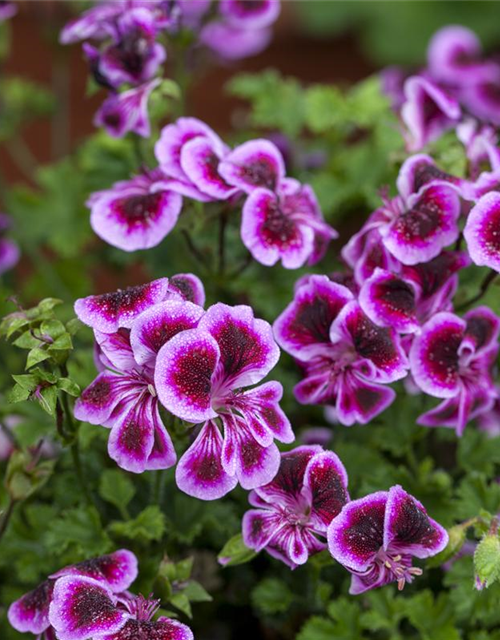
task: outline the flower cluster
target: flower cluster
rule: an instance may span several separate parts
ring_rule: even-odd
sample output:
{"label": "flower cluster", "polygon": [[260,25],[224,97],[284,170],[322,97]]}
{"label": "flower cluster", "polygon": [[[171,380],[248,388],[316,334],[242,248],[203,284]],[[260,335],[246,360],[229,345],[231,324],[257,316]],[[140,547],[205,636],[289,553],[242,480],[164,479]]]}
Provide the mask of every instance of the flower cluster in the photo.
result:
{"label": "flower cluster", "polygon": [[10,225],[10,220],[7,215],[0,213],[0,275],[15,266],[19,259],[20,253],[17,244],[6,236],[6,232]]}
{"label": "flower cluster", "polygon": [[37,587],[13,603],[8,610],[8,618],[11,625],[22,634],[28,632],[46,640],[129,640],[141,638],[141,640],[193,640],[193,634],[186,625],[164,617],[153,620],[160,602],[135,595],[127,591],[138,575],[137,559],[133,553],[124,549],[110,554],[94,558],[66,567],[51,575]]}
{"label": "flower cluster", "polygon": [[84,41],[83,50],[95,82],[110,92],[95,117],[95,125],[104,127],[111,136],[120,137],[131,131],[143,137],[151,135],[148,113],[148,101],[152,92],[160,83],[161,67],[167,58],[167,46],[170,41],[187,30],[198,34],[199,43],[213,50],[222,58],[234,59],[256,54],[266,47],[271,37],[270,25],[277,19],[280,9],[279,0],[266,0],[259,2],[242,2],[238,0],[219,0],[214,17],[211,8],[212,0],[176,0],[172,2],[157,0],[107,0],[91,8],[65,26],[60,35],[60,43],[67,44]]}
{"label": "flower cluster", "polygon": [[[203,310],[204,296],[203,287],[194,275],[178,275],[113,293],[77,300],[75,309],[79,319],[93,328],[96,342],[96,363],[101,372],[90,386],[83,391],[75,406],[75,415],[78,419],[111,428],[108,446],[109,454],[122,468],[138,473],[151,469],[163,469],[175,465],[176,455],[172,442],[159,414],[159,403],[172,415],[193,424],[203,424],[194,442],[179,462],[176,475],[179,489],[203,499],[216,499],[234,488],[238,481],[248,490],[270,482],[279,468],[279,452],[273,441],[292,442],[294,438],[289,422],[279,407],[282,391],[280,383],[270,382],[248,389],[263,379],[278,361],[279,351],[268,323],[254,317],[252,309],[243,305],[232,307],[220,303]],[[223,439],[219,424],[225,429]]]}
{"label": "flower cluster", "polygon": [[251,492],[249,499],[254,508],[246,513],[243,519],[243,539],[247,546],[258,551],[265,549],[272,556],[282,561],[293,569],[307,561],[308,557],[328,547],[332,556],[352,574],[350,593],[355,594],[396,581],[400,590],[423,571],[412,566],[412,557],[423,558],[435,555],[446,547],[449,536],[440,525],[429,517],[423,505],[399,486],[394,486],[387,492],[378,492],[351,502],[347,489],[347,474],[339,458],[332,451],[325,451],[319,446],[303,446],[282,454],[279,472],[272,482]]}
{"label": "flower cluster", "polygon": [[106,241],[126,251],[149,248],[159,243],[174,227],[182,208],[182,196],[203,202],[222,201],[235,208],[244,198],[241,227],[242,241],[255,259],[268,267],[280,261],[285,268],[297,268],[307,263],[314,264],[322,258],[331,239],[337,237],[335,230],[325,222],[313,191],[309,185],[302,185],[296,180],[285,176],[285,164],[281,153],[273,143],[266,139],[251,140],[231,150],[210,127],[196,118],[181,118],[164,128],[155,146],[155,151],[159,166],[127,181],[117,183],[111,189],[92,194],[88,202],[91,212],[91,223],[95,232]]}

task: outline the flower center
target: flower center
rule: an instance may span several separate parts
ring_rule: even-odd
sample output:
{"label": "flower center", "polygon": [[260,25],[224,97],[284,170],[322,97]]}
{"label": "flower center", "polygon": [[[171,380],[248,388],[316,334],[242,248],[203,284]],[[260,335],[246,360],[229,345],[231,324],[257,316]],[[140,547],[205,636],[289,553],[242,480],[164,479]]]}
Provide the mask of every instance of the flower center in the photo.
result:
{"label": "flower center", "polygon": [[158,610],[160,606],[160,599],[153,599],[153,593],[147,599],[141,594],[126,602],[126,607],[136,620],[144,622],[150,621]]}
{"label": "flower center", "polygon": [[411,566],[411,558],[408,556],[403,556],[400,554],[393,555],[382,549],[377,553],[376,561],[379,566],[382,566],[392,574],[397,582],[398,586],[398,590],[402,590],[407,582],[411,583],[414,577],[422,575],[423,572],[421,568]]}

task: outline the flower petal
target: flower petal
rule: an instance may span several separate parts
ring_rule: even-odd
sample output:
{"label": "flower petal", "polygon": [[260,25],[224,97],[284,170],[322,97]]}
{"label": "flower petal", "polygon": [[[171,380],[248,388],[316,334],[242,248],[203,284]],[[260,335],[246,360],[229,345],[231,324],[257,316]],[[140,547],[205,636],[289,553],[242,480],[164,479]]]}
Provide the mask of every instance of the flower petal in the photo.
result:
{"label": "flower petal", "polygon": [[340,311],[353,297],[352,293],[345,287],[330,281],[326,276],[312,276],[307,283],[300,287],[297,291],[294,299],[276,320],[273,326],[276,339],[282,348],[290,354],[302,360],[306,360],[323,351],[324,345],[330,343],[330,328],[333,321],[338,315]]}
{"label": "flower petal", "polygon": [[279,0],[263,0],[256,2],[243,3],[238,0],[221,0],[219,10],[224,19],[230,24],[245,29],[260,29],[268,26],[275,22],[279,15],[280,11],[280,4]]}
{"label": "flower petal", "polygon": [[110,554],[101,556],[84,561],[64,568],[52,575],[51,578],[55,579],[64,576],[85,576],[101,582],[103,581],[114,593],[119,593],[128,589],[138,576],[138,562],[136,556],[130,550],[122,549]]}
{"label": "flower petal", "polygon": [[205,311],[199,306],[189,302],[174,300],[169,300],[150,307],[136,319],[131,329],[130,340],[136,362],[143,365],[154,366],[158,352],[170,339],[182,331],[195,328]]}
{"label": "flower petal", "polygon": [[121,630],[111,636],[103,636],[100,640],[193,640],[193,633],[187,626],[178,621],[164,617],[160,617],[155,621],[147,621],[130,619]]}
{"label": "flower petal", "polygon": [[118,404],[136,393],[136,386],[129,378],[108,372],[103,372],[97,376],[95,380],[85,389],[75,403],[74,412],[75,419],[97,425],[101,425],[105,424]]}
{"label": "flower petal", "polygon": [[329,526],[327,534],[329,551],[335,559],[348,568],[357,571],[364,571],[369,568],[378,551],[382,548],[384,540],[384,521],[386,505],[389,493],[385,492],[377,492],[346,504],[339,515],[334,518]]}
{"label": "flower petal", "polygon": [[55,629],[59,640],[85,640],[93,636],[98,636],[115,633],[121,629],[130,617],[129,613],[116,607],[116,602],[112,592],[102,583],[87,577],[64,576],[56,581],[49,615],[50,623]]}
{"label": "flower petal", "polygon": [[217,153],[217,146],[207,138],[198,136],[185,144],[182,149],[180,158],[181,168],[192,183],[201,191],[214,199],[221,200],[225,200],[234,195],[238,190],[226,182],[219,172],[219,164],[221,160],[221,156]]}
{"label": "flower petal", "polygon": [[337,399],[335,406],[336,414],[338,421],[345,426],[351,426],[356,423],[367,424],[375,417],[381,413],[392,404],[396,397],[395,391],[388,387],[378,384],[367,382],[362,376],[345,374],[340,380]]}
{"label": "flower petal", "polygon": [[93,328],[105,333],[114,333],[121,327],[130,328],[135,318],[149,307],[164,300],[168,290],[168,278],[162,278],[146,284],[131,287],[111,293],[93,296],[77,300],[75,304],[75,313],[82,322]]}
{"label": "flower petal", "polygon": [[[256,436],[255,429],[269,433],[272,441],[273,437],[284,443],[289,443],[294,441],[295,437],[289,421],[287,417],[278,404],[283,394],[283,389],[280,383],[272,381],[259,386],[246,392],[237,398],[237,403],[238,409],[242,414]],[[266,447],[270,442],[262,443]]]}
{"label": "flower petal", "polygon": [[285,177],[285,167],[283,158],[278,148],[270,140],[256,139],[245,143],[237,147],[222,160],[218,170],[228,184],[233,185],[247,193],[251,193],[256,189],[260,187],[274,191]]}
{"label": "flower petal", "polygon": [[218,344],[210,334],[199,329],[193,329],[179,333],[166,343],[158,353],[155,372],[155,386],[161,403],[172,413],[182,419],[196,423],[214,418],[217,414],[212,408],[212,377],[221,357]]}
{"label": "flower petal", "polygon": [[424,558],[432,556],[443,550],[448,542],[448,535],[445,529],[429,517],[423,505],[405,491],[397,484],[389,490],[386,507],[384,529],[384,546],[386,550],[390,547],[403,553],[407,553],[419,558]]}
{"label": "flower petal", "polygon": [[304,485],[311,494],[311,522],[321,531],[325,531],[333,518],[339,514],[345,504],[350,500],[347,489],[348,477],[344,466],[336,454],[330,451],[316,454],[310,461],[305,471],[304,480]]}
{"label": "flower petal", "polygon": [[495,270],[500,272],[500,193],[492,192],[483,196],[472,209],[469,213],[464,231],[464,235],[469,253],[474,263],[480,266],[487,266]]}
{"label": "flower petal", "polygon": [[49,607],[52,597],[54,586],[54,581],[49,579],[43,582],[33,590],[29,592],[11,604],[8,610],[8,618],[9,622],[13,628],[22,633],[29,632],[36,635],[41,634],[49,627]]}
{"label": "flower petal", "polygon": [[176,468],[176,479],[178,487],[187,494],[205,500],[212,500],[220,498],[236,487],[238,478],[227,474],[222,465],[222,450],[223,440],[217,425],[211,420],[206,422],[195,441],[181,458]]}
{"label": "flower petal", "polygon": [[186,274],[177,274],[169,278],[169,294],[174,293],[178,294],[183,299],[203,307],[205,303],[205,293],[203,284],[199,278],[193,274],[188,273]]}
{"label": "flower petal", "polygon": [[275,511],[257,510],[248,510],[244,515],[242,522],[243,541],[246,546],[258,552],[265,548],[285,523],[284,519],[279,516]]}

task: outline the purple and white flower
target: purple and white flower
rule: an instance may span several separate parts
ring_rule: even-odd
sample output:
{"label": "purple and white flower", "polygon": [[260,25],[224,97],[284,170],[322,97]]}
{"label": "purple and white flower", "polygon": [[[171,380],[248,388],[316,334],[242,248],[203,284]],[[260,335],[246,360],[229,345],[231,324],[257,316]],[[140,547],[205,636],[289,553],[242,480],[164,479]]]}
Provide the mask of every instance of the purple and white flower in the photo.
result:
{"label": "purple and white flower", "polygon": [[394,329],[378,327],[364,313],[350,290],[343,286],[330,281],[326,276],[312,276],[309,281],[297,290],[293,301],[273,324],[276,338],[281,347],[296,358],[303,372],[304,378],[295,388],[295,395],[298,401],[304,404],[324,404],[335,407],[337,420],[348,427],[357,422],[364,424],[368,422],[390,405],[395,397],[395,392],[385,385],[407,376],[408,361],[399,338]]}
{"label": "purple and white flower", "polygon": [[454,428],[458,435],[462,434],[469,420],[491,409],[497,395],[491,372],[499,350],[498,341],[500,330],[500,320],[488,307],[479,307],[466,313],[463,319],[449,312],[438,313],[425,324],[420,334],[415,337],[410,352],[410,363],[414,382],[425,393],[443,400],[437,407],[420,416],[418,423],[426,426],[444,426]]}
{"label": "purple and white flower", "polygon": [[402,590],[406,583],[411,583],[415,577],[422,574],[422,569],[412,566],[412,557],[425,558],[434,556],[445,548],[448,542],[448,535],[445,529],[435,521],[429,517],[423,505],[396,484],[387,492],[377,492],[346,504],[339,515],[334,518],[328,528],[328,545],[331,555],[352,574],[350,593],[356,595],[391,582],[397,582],[398,589]]}
{"label": "purple and white flower", "polygon": [[236,27],[244,28],[261,29],[269,26],[277,20],[280,12],[280,4],[279,0],[260,0],[256,2],[242,2],[242,0],[220,0],[219,7],[219,11],[221,15],[227,22]]}
{"label": "purple and white flower", "polygon": [[17,244],[6,236],[5,233],[10,227],[10,220],[7,215],[0,213],[0,275],[13,268],[17,263],[20,257],[20,251]]}
{"label": "purple and white flower", "polygon": [[473,262],[480,266],[487,266],[496,271],[500,272],[500,193],[494,191],[482,196],[469,213],[464,230],[464,236],[470,256]]}
{"label": "purple and white flower", "polygon": [[129,180],[116,183],[111,189],[93,193],[87,203],[91,210],[90,223],[96,234],[111,245],[129,252],[156,246],[169,234],[176,224],[182,208],[182,195],[167,189],[163,174],[155,173],[138,175]]}
{"label": "purple and white flower", "polygon": [[17,7],[15,3],[7,0],[0,0],[0,23],[1,23],[13,17],[17,12]]}
{"label": "purple and white flower", "polygon": [[227,154],[221,163],[219,169],[220,173],[227,182],[248,194],[260,188],[276,191],[285,177],[285,163],[281,153],[274,143],[265,139],[256,139],[244,143]]}
{"label": "purple and white flower", "polygon": [[[254,317],[252,309],[246,306],[229,307],[223,304],[216,304],[208,309],[195,329],[181,332],[167,342],[157,355],[155,374],[155,386],[161,403],[172,413],[182,419],[195,424],[204,423],[195,441],[180,460],[176,471],[177,485],[187,493],[203,499],[216,499],[233,489],[239,481],[244,488],[251,489],[270,482],[279,468],[279,452],[274,442],[275,438],[283,442],[292,442],[294,438],[289,422],[279,406],[283,390],[278,382],[269,382],[250,389],[244,388],[260,382],[278,362],[279,352],[268,323]],[[224,428],[224,438],[220,432],[219,420]]]}
{"label": "purple and white flower", "polygon": [[249,499],[251,505],[255,508],[247,512],[243,519],[243,539],[246,546],[257,551],[265,550],[272,556],[284,562],[293,569],[307,562],[310,556],[326,548],[325,538],[328,525],[350,499],[347,489],[347,474],[343,465],[337,455],[330,451],[325,451],[319,446],[302,446],[282,454],[279,472],[271,482],[251,492]]}

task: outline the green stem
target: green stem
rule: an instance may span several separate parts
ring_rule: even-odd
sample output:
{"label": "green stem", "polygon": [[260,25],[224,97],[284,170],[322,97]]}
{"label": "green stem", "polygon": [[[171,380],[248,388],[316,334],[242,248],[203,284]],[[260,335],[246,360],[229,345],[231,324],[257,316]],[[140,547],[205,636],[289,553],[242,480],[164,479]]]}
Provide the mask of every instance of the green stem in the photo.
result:
{"label": "green stem", "polygon": [[88,488],[82,467],[79,446],[78,438],[76,437],[71,446],[71,453],[72,455],[75,473],[81,488],[86,501],[90,505],[94,505],[93,500]]}
{"label": "green stem", "polygon": [[489,287],[499,274],[496,270],[491,269],[487,274],[480,286],[480,288],[477,294],[457,307],[456,310],[461,311],[480,300],[486,293]]}
{"label": "green stem", "polygon": [[227,212],[225,210],[220,214],[219,223],[219,234],[218,257],[218,271],[219,275],[223,275],[225,271],[226,257],[226,232],[228,220]]}
{"label": "green stem", "polygon": [[0,522],[0,539],[2,538],[6,531],[14,510],[14,507],[16,503],[14,499],[10,496],[8,505],[6,510],[3,514],[2,518]]}
{"label": "green stem", "polygon": [[207,268],[207,264],[205,256],[201,252],[197,247],[188,231],[186,229],[182,229],[182,234],[186,242],[187,247],[191,254],[200,265],[205,269]]}

